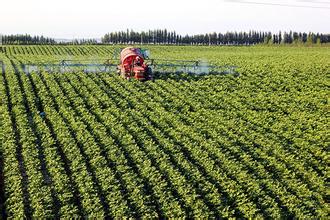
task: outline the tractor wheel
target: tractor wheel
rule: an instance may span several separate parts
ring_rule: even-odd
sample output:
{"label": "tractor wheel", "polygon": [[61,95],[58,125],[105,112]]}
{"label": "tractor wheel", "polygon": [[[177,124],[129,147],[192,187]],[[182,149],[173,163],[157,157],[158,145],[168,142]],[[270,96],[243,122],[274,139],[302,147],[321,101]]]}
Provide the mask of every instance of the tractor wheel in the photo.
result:
{"label": "tractor wheel", "polygon": [[149,79],[153,79],[153,75],[152,70],[149,66],[146,71],[146,77],[144,78],[151,80]]}

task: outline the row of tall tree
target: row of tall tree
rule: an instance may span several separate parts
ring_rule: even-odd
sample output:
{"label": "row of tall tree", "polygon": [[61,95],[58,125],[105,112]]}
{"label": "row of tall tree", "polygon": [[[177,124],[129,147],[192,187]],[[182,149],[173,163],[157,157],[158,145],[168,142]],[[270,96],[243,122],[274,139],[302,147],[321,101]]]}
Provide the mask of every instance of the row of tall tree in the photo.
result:
{"label": "row of tall tree", "polygon": [[16,35],[1,35],[0,38],[0,45],[1,43],[4,45],[38,45],[42,44],[47,45],[52,44],[56,44],[56,41],[53,39],[48,37],[40,36],[33,36],[26,34],[18,34]]}
{"label": "row of tall tree", "polygon": [[308,43],[312,44],[319,43],[330,43],[330,34],[323,34],[308,32],[310,33],[292,32],[294,31],[286,32],[280,32],[276,33],[252,31],[246,32],[242,32],[212,33],[192,35],[182,35],[178,34],[174,31],[167,31],[167,29],[153,30],[138,32],[131,30],[107,33],[102,39],[102,43],[107,44],[130,44],[134,43],[149,44],[164,44],[183,45],[187,44],[198,45],[251,45],[263,43],[270,44],[277,44]]}
{"label": "row of tall tree", "polygon": [[126,31],[112,32],[106,34],[102,37],[101,42],[95,39],[77,39],[65,42],[42,36],[32,36],[27,34],[23,35],[0,35],[0,44],[7,45],[33,45],[72,44],[77,45],[96,44],[153,44],[176,45],[241,45],[270,44],[313,44],[330,43],[330,34],[328,34],[297,32],[280,32],[276,33],[252,31],[246,32],[242,32],[212,33],[192,35],[184,35],[178,34],[174,31],[169,31],[166,29],[161,29],[138,32],[126,29]]}

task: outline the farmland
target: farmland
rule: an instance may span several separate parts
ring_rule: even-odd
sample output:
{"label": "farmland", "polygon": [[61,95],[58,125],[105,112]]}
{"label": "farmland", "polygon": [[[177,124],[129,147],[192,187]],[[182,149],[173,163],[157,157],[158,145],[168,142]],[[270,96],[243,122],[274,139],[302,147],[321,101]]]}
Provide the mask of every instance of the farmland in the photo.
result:
{"label": "farmland", "polygon": [[238,66],[238,76],[226,75],[191,76],[187,74],[171,75],[142,83],[137,81],[127,81],[114,74],[104,73],[48,73],[44,71],[25,75],[21,64],[28,61],[41,61],[89,57],[107,59],[113,46],[3,46],[0,55],[2,63],[0,82],[1,196],[0,205],[2,217],[18,217],[52,218],[82,216],[89,217],[184,217],[293,218],[326,218],[329,214],[327,179],[328,175],[328,131],[330,52],[329,47],[208,47],[148,46],[153,58],[186,59],[204,59],[213,64],[226,64]]}

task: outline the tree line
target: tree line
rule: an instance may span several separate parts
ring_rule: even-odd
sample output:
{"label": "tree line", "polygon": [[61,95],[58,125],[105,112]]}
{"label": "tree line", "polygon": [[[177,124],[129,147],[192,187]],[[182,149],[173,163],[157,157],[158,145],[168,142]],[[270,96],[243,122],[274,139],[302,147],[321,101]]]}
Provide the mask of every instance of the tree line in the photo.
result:
{"label": "tree line", "polygon": [[15,35],[0,35],[0,45],[1,43],[4,45],[38,45],[42,44],[43,45],[56,44],[56,41],[52,38],[41,36],[33,36],[26,34],[19,34]]}
{"label": "tree line", "polygon": [[101,43],[96,39],[83,39],[63,40],[55,40],[57,39],[41,36],[32,36],[28,34],[19,34],[15,35],[0,35],[0,45],[52,45],[59,45],[64,44],[64,45],[68,44],[73,45],[88,45],[90,44],[93,45]]}
{"label": "tree line", "polygon": [[5,45],[51,45],[55,44],[76,45],[116,44],[152,44],[175,45],[244,45],[267,44],[317,44],[330,43],[330,34],[298,32],[288,31],[290,32],[280,32],[276,33],[255,31],[244,32],[208,33],[204,34],[186,35],[177,34],[175,31],[169,31],[166,29],[161,29],[138,32],[128,29],[125,31],[111,32],[104,35],[100,41],[96,39],[76,39],[66,42],[56,40],[52,38],[41,36],[32,36],[27,34],[23,35],[0,35],[0,44]]}
{"label": "tree line", "polygon": [[182,35],[178,34],[174,31],[167,31],[167,29],[159,29],[155,30],[137,32],[130,30],[106,33],[102,39],[102,43],[107,44],[134,44],[138,43],[145,44],[154,44],[177,45],[247,45],[262,44],[260,43],[269,44],[280,44],[307,43],[311,44],[322,43],[330,43],[330,34],[328,34],[297,32],[289,31],[291,32],[280,32],[276,33],[252,31],[246,32],[238,32],[216,33],[216,32],[204,34],[190,35]]}

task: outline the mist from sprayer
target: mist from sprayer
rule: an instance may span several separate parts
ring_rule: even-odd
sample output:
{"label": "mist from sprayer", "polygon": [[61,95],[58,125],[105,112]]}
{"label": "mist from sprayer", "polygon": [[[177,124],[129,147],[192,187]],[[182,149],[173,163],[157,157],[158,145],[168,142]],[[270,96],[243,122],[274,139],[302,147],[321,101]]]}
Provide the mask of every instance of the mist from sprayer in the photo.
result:
{"label": "mist from sprayer", "polygon": [[91,60],[86,64],[86,68],[85,66],[84,72],[89,73],[95,73],[99,72],[96,66],[96,64],[99,64],[95,61],[99,59],[99,57],[97,56],[90,56],[89,55],[88,60]]}
{"label": "mist from sprayer", "polygon": [[203,60],[200,61],[198,67],[198,69],[196,73],[197,75],[206,74],[206,75],[210,73],[208,61],[203,59]]}
{"label": "mist from sprayer", "polygon": [[199,75],[206,75],[210,73],[210,68],[207,60],[203,59],[204,60],[200,60],[196,61],[196,64],[189,65],[185,66],[186,65],[176,67],[175,70],[176,73],[187,73]]}
{"label": "mist from sprayer", "polygon": [[198,65],[192,67],[184,68],[182,69],[181,67],[179,71],[184,72],[192,73],[198,75],[207,75],[211,72],[210,71],[209,65],[207,60],[203,59],[203,60],[198,61]]}

